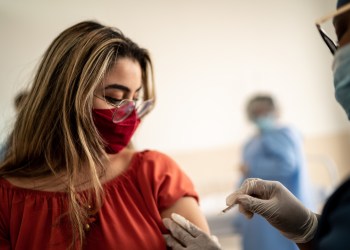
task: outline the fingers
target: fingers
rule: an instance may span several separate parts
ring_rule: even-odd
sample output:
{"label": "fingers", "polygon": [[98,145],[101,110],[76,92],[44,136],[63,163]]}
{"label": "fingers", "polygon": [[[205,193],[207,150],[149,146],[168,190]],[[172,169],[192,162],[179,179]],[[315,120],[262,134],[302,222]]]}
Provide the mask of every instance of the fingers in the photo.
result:
{"label": "fingers", "polygon": [[232,204],[238,204],[239,206],[239,212],[240,212],[245,215],[246,219],[251,219],[255,213],[262,215],[264,215],[265,211],[264,209],[269,202],[269,200],[260,199],[249,195],[245,194],[234,193],[227,198],[228,203],[232,202]]}
{"label": "fingers", "polygon": [[220,245],[219,241],[217,236],[213,235],[211,235],[211,239],[218,245]]}
{"label": "fingers", "polygon": [[178,224],[188,231],[190,230],[190,222],[186,219],[178,214],[174,213],[172,213],[171,216],[172,219]]}
{"label": "fingers", "polygon": [[240,211],[243,215],[244,214],[247,219],[251,219],[252,218],[254,214],[251,212],[247,210],[241,205],[239,205],[239,213]]}
{"label": "fingers", "polygon": [[255,178],[248,178],[250,179],[246,179],[239,189],[230,195],[226,198],[226,203],[229,207],[230,206],[234,204],[237,204],[237,198],[242,195],[248,195],[263,199],[268,199],[271,193],[272,187],[272,186],[276,184],[272,181],[266,181],[261,179]]}
{"label": "fingers", "polygon": [[248,194],[249,196],[252,192],[252,190],[257,179],[253,178],[249,178],[244,181],[240,188],[226,198],[226,204],[227,206],[231,206],[238,203],[236,202],[237,198],[238,197],[243,194]]}
{"label": "fingers", "polygon": [[191,245],[194,239],[192,235],[184,228],[172,220],[168,218],[164,218],[163,221],[163,223],[167,229],[171,232],[171,234],[178,242],[184,246],[186,246]]}
{"label": "fingers", "polygon": [[243,213],[248,219],[252,218],[254,213],[261,215],[265,217],[271,212],[273,208],[271,200],[265,200],[257,198],[247,195],[242,195],[237,198],[237,202],[239,205],[239,209],[241,213]]}
{"label": "fingers", "polygon": [[170,247],[174,250],[185,250],[186,248],[184,247],[170,235],[166,234],[162,236],[164,237],[164,238],[168,247]]}

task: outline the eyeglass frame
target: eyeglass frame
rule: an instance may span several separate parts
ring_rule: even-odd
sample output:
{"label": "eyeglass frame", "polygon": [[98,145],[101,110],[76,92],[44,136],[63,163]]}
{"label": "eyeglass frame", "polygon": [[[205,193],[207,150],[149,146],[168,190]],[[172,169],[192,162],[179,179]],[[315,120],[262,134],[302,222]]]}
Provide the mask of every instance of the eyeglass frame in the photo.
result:
{"label": "eyeglass frame", "polygon": [[338,43],[334,42],[326,33],[322,28],[321,25],[322,24],[329,20],[350,10],[350,3],[349,3],[334,11],[326,16],[319,18],[321,19],[316,20],[315,24],[322,38],[333,55],[334,55],[336,51],[338,48]]}
{"label": "eyeglass frame", "polygon": [[127,99],[123,99],[118,102],[118,104],[115,104],[110,102],[104,97],[94,94],[95,97],[106,102],[108,104],[112,106],[117,109],[119,109],[122,105],[125,102],[134,104],[133,105],[133,110],[127,115],[121,119],[116,121],[114,121],[114,117],[115,113],[114,112],[112,120],[114,123],[118,123],[121,122],[127,118],[132,112],[134,110],[136,110],[136,113],[138,108],[146,103],[150,103],[151,104],[147,110],[141,115],[137,114],[139,118],[141,118],[143,117],[151,110],[154,103],[154,99],[150,99],[144,100],[137,106],[136,105],[136,101],[134,100]]}

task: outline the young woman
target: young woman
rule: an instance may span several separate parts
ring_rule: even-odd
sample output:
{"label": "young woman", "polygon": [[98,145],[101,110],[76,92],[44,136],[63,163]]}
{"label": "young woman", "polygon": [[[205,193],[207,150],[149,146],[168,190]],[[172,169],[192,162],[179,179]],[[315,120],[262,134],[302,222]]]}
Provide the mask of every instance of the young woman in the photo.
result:
{"label": "young woman", "polygon": [[77,24],[62,32],[52,43],[44,55],[37,71],[28,96],[19,114],[8,143],[8,148],[4,160],[0,165],[0,249],[143,249],[167,249],[162,234],[167,233],[161,218],[169,217],[171,213],[178,212],[208,233],[208,225],[198,207],[198,197],[190,180],[172,159],[158,151],[149,151],[137,152],[128,145],[141,120],[152,108],[155,101],[152,72],[152,63],[148,52],[123,35],[119,30],[90,21]]}

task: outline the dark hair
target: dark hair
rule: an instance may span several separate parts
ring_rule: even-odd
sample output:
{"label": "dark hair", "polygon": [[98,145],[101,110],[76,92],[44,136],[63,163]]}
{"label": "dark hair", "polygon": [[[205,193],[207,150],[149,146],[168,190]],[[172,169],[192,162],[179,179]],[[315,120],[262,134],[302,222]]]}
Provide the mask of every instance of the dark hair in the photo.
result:
{"label": "dark hair", "polygon": [[265,106],[267,111],[272,112],[276,111],[276,107],[274,99],[270,95],[266,95],[258,94],[260,95],[256,95],[249,99],[249,100],[246,107],[246,111],[248,115],[249,120],[250,119],[254,118],[251,116],[253,116],[252,111],[253,113],[253,108],[257,105],[263,105]]}
{"label": "dark hair", "polygon": [[16,110],[19,110],[20,108],[23,104],[25,100],[25,99],[28,95],[29,94],[28,91],[21,91],[15,96],[14,103]]}

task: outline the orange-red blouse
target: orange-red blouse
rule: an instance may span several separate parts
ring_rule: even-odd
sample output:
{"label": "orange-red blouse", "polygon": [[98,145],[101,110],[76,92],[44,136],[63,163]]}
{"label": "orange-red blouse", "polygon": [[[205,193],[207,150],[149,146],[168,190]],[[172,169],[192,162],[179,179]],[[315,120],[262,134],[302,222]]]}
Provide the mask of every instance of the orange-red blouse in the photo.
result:
{"label": "orange-red blouse", "polygon": [[[105,198],[103,205],[99,212],[91,217],[86,226],[86,238],[83,249],[111,249],[126,250],[147,249],[154,250],[167,248],[162,235],[166,230],[161,221],[160,212],[174,204],[180,197],[189,196],[199,199],[191,181],[172,159],[161,153],[154,151],[144,151],[135,154],[128,168],[123,174],[104,184]],[[67,217],[59,220],[67,210],[67,194],[62,192],[52,192],[32,190],[14,186],[5,179],[0,178],[0,249],[20,250],[24,249],[28,250],[49,249],[66,250],[71,242],[70,229]]]}

